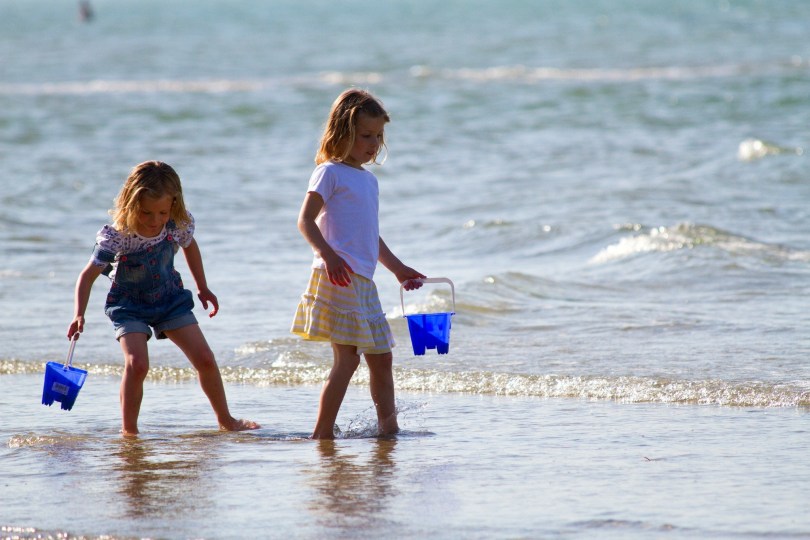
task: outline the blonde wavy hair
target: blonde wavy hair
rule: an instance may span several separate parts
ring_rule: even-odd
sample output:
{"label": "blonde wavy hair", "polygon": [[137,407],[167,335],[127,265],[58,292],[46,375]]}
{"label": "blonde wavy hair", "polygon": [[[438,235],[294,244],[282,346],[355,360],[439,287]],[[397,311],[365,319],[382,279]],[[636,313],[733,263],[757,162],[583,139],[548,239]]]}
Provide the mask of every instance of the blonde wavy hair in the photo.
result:
{"label": "blonde wavy hair", "polygon": [[114,201],[114,207],[109,212],[113,220],[113,226],[117,231],[128,234],[134,233],[137,229],[137,216],[141,209],[141,202],[143,197],[149,197],[155,199],[161,198],[167,195],[173,198],[170,217],[178,227],[183,228],[187,227],[189,223],[188,213],[184,203],[180,178],[173,168],[164,162],[156,161],[147,161],[137,165],[132,169],[121,190]]}
{"label": "blonde wavy hair", "polygon": [[[380,101],[367,91],[354,88],[343,91],[333,103],[329,115],[320,143],[320,147],[315,158],[315,163],[319,165],[330,160],[343,161],[348,157],[355,140],[357,123],[360,114],[365,114],[373,118],[383,118],[386,123],[390,121],[390,117]],[[384,137],[381,142],[380,149],[386,148]],[[372,163],[377,163],[378,150],[373,159]]]}

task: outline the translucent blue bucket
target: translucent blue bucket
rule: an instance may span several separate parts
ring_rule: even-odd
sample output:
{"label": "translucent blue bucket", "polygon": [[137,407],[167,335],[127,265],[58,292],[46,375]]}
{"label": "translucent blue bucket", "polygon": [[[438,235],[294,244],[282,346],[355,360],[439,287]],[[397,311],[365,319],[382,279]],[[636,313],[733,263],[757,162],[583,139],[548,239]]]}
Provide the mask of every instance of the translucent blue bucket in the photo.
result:
{"label": "translucent blue bucket", "polygon": [[66,363],[48,362],[46,366],[42,398],[42,404],[50,406],[55,401],[60,401],[62,410],[71,410],[87,376],[87,371],[72,367],[72,358],[76,340],[74,339],[71,344]]}
{"label": "translucent blue bucket", "polygon": [[455,311],[455,299],[453,282],[446,278],[427,278],[419,281],[423,283],[445,283],[450,284],[453,303],[453,312],[404,315],[404,283],[400,289],[402,309],[403,315],[407,320],[414,355],[424,355],[427,349],[436,349],[438,354],[447,354],[449,350],[451,322],[451,318]]}

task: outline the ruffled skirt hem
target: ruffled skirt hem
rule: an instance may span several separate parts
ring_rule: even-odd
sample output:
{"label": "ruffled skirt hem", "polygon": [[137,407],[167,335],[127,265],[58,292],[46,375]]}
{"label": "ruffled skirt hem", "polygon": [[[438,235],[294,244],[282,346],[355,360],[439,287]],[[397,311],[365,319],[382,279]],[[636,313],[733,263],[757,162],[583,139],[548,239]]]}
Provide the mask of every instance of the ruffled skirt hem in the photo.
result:
{"label": "ruffled skirt hem", "polygon": [[330,283],[323,270],[314,268],[307,292],[303,294],[297,308],[291,332],[307,340],[322,341],[355,346],[359,354],[380,354],[390,352],[395,343],[390,327],[381,307],[374,282],[357,275],[352,275],[352,283],[347,287],[338,287]]}

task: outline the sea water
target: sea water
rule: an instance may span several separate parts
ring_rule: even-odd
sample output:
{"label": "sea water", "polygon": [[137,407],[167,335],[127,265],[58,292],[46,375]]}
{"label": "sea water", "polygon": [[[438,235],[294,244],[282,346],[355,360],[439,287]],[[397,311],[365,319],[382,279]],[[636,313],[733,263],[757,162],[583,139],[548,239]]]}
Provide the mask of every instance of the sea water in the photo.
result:
{"label": "sea water", "polygon": [[[810,537],[807,407],[810,403],[809,235],[810,4],[786,1],[447,1],[408,0],[371,5],[352,1],[93,1],[94,19],[81,22],[76,3],[0,0],[0,530],[4,537],[118,538],[359,537]],[[428,275],[453,279],[457,299],[448,355],[413,356],[396,280],[381,266],[375,279],[397,341],[395,365],[402,436],[377,439],[365,368],[359,369],[338,419],[336,443],[310,442],[319,390],[332,362],[328,345],[305,343],[288,333],[293,311],[308,278],[311,252],[294,225],[331,100],[349,85],[367,88],[381,98],[391,115],[386,162],[371,168],[381,182],[381,236],[403,261]],[[169,161],[181,175],[187,205],[194,215],[209,284],[222,308],[211,320],[199,305],[195,311],[223,372],[232,411],[264,425],[256,432],[221,435],[188,362],[170,343],[150,341],[151,363],[137,441],[119,437],[118,388],[123,361],[102,307],[108,282],[96,281],[73,363],[90,373],[72,411],[40,405],[45,362],[65,359],[75,281],[130,167],[148,158]],[[430,286],[405,296],[405,313],[450,311],[448,290]],[[178,267],[190,287],[192,279],[180,255]]]}

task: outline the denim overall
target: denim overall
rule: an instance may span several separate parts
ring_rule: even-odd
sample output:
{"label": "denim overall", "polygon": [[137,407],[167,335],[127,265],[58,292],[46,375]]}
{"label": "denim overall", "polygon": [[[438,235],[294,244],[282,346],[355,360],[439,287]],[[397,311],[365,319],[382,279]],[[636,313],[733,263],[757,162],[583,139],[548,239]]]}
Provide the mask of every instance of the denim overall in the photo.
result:
{"label": "denim overall", "polygon": [[[142,251],[126,254],[114,254],[100,249],[96,246],[98,260],[118,263],[105,304],[105,313],[113,322],[116,332],[116,339],[127,333],[139,332],[151,337],[152,333],[150,326],[154,328],[158,340],[166,338],[165,331],[177,329],[198,322],[192,312],[194,305],[192,292],[184,289],[181,277],[174,267],[173,261],[177,245],[170,232],[161,242]],[[103,272],[109,274],[110,266]]]}

